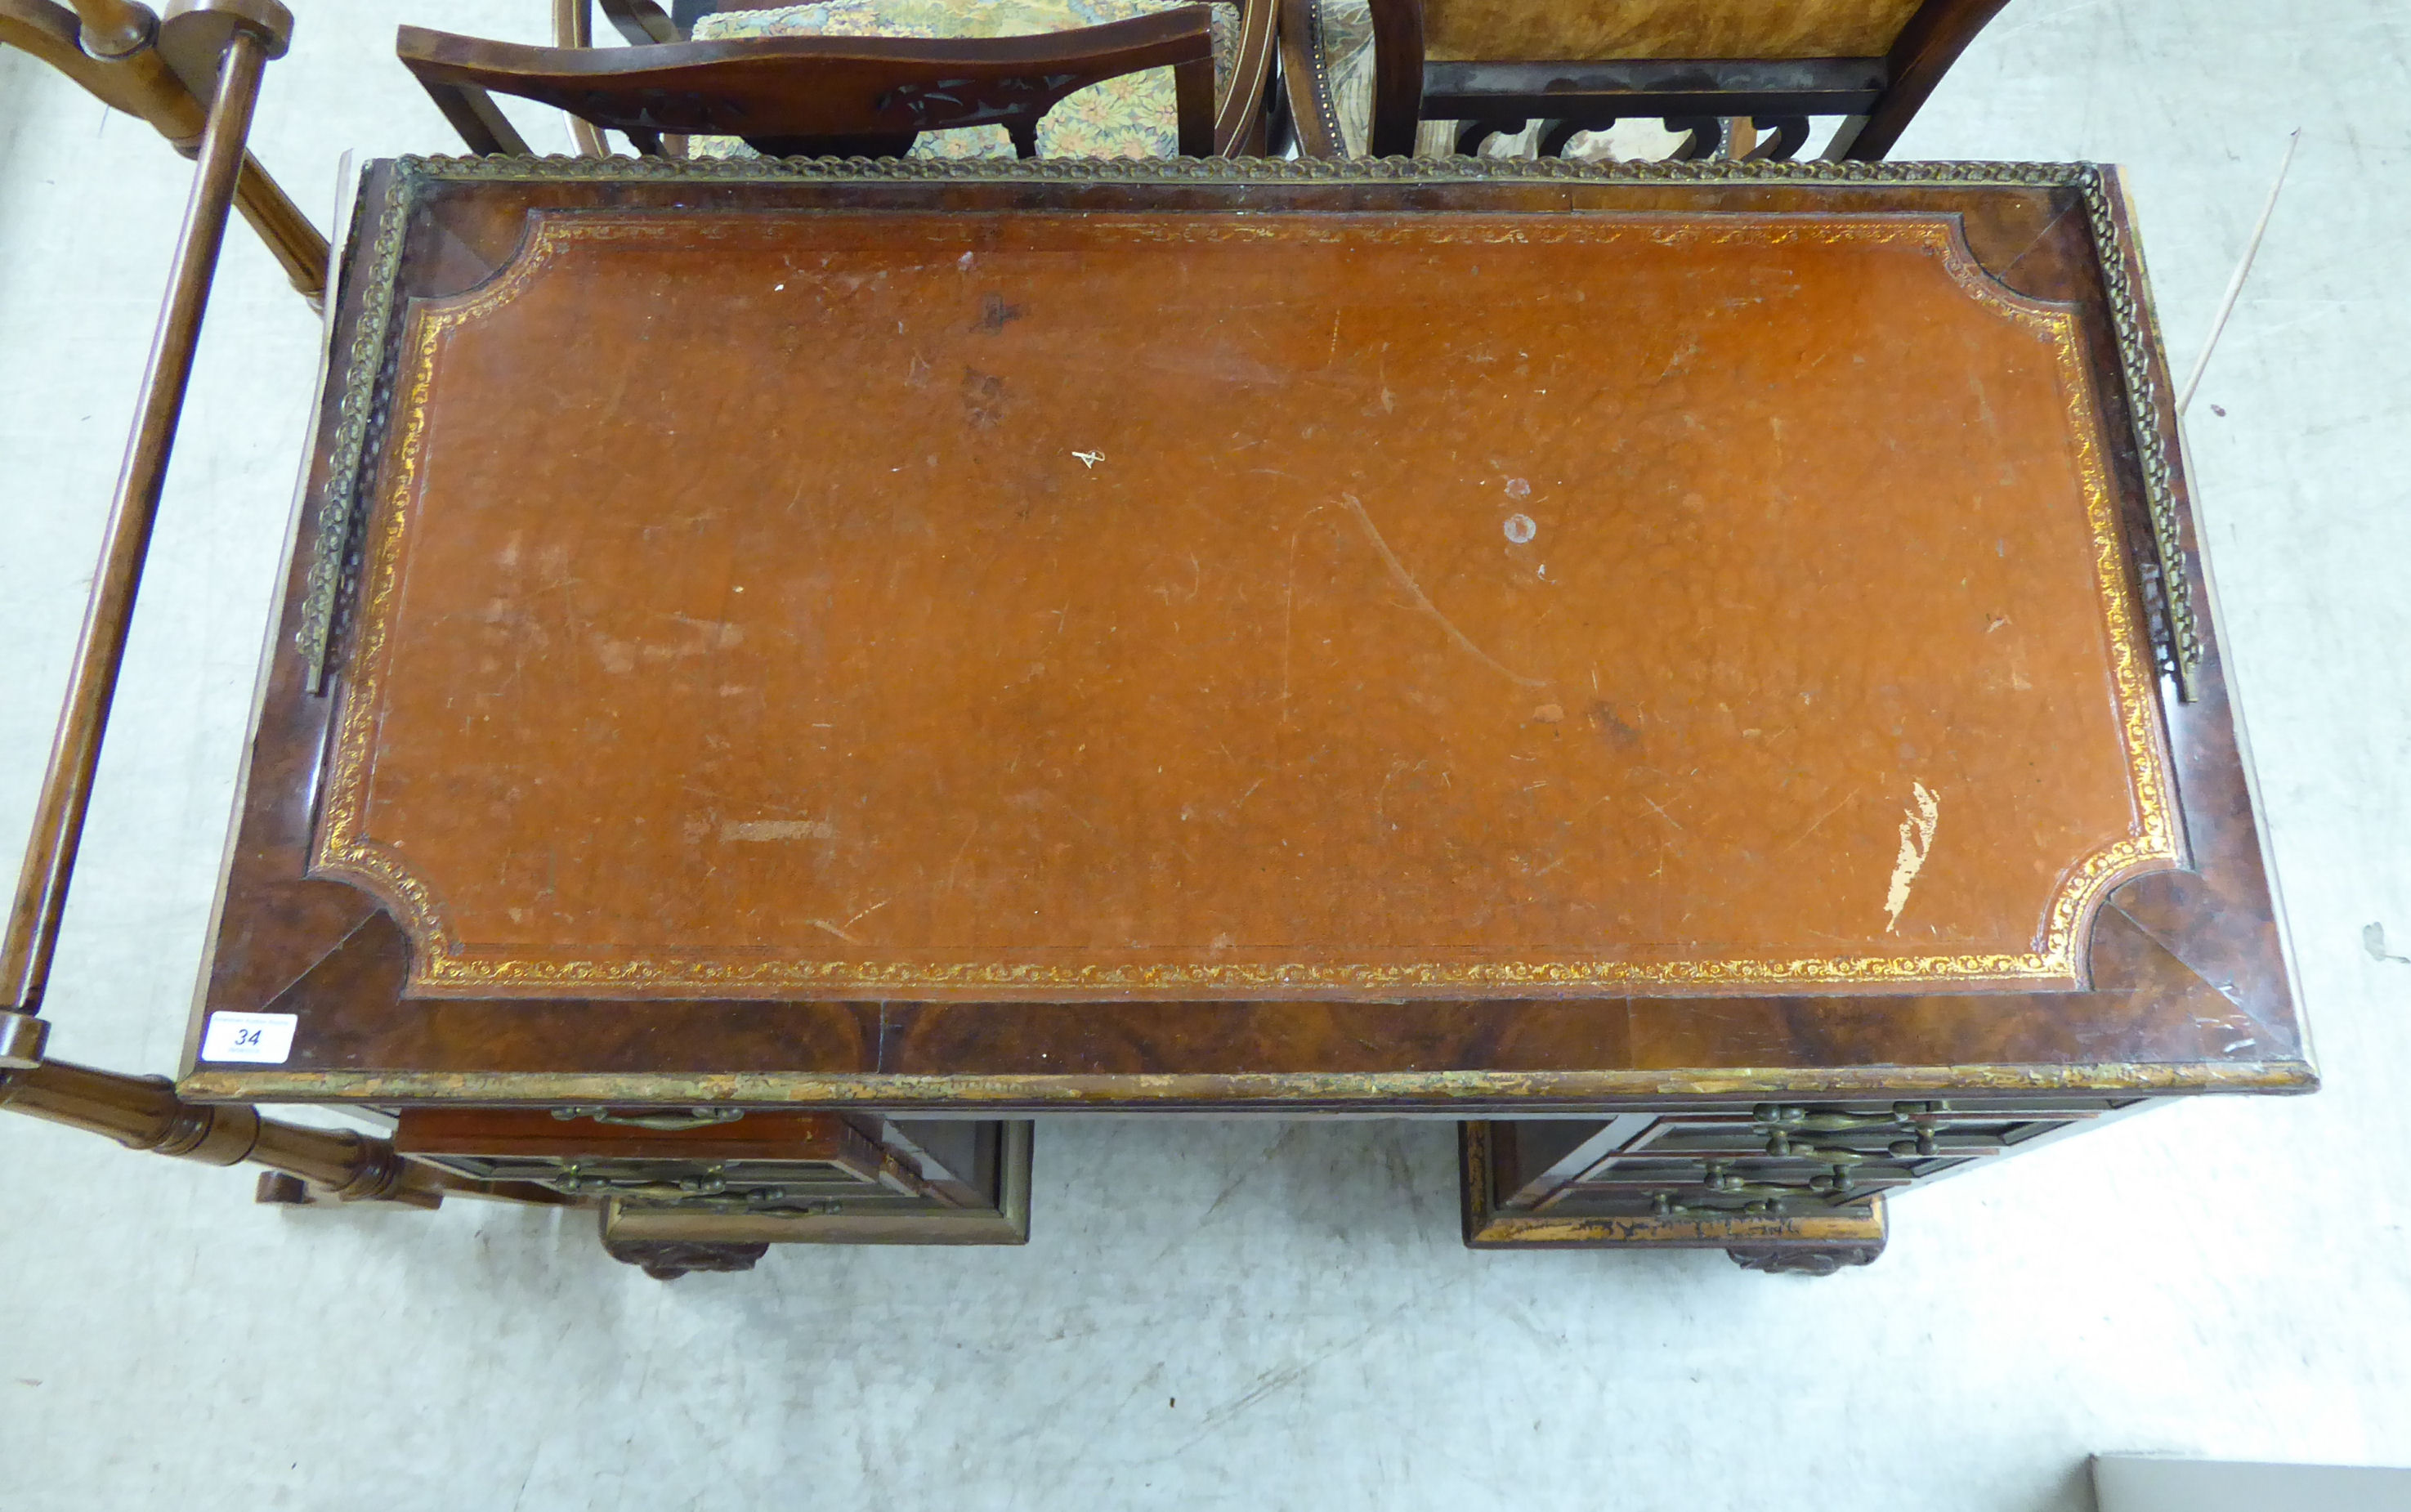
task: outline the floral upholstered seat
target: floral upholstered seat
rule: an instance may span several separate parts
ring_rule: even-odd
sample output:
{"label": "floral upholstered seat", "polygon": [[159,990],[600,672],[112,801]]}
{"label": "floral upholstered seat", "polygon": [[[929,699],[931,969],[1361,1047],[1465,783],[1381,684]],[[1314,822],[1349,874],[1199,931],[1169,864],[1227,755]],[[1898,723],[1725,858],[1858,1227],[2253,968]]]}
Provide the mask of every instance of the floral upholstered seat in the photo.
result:
{"label": "floral upholstered seat", "polygon": [[[696,41],[770,37],[997,37],[1059,32],[1131,19],[1172,8],[1178,0],[817,0],[774,9],[738,9],[698,17],[691,34]],[[1040,155],[1103,157],[1172,156],[1178,153],[1172,70],[1159,68],[1107,81],[1069,95],[1044,117],[1037,135]],[[987,125],[923,133],[912,155],[942,157],[1012,156],[1014,149],[1001,126]],[[1238,51],[1239,14],[1235,4],[1217,3],[1212,24],[1218,95],[1227,90]],[[752,151],[733,137],[694,138],[689,151],[707,155],[746,155]]]}

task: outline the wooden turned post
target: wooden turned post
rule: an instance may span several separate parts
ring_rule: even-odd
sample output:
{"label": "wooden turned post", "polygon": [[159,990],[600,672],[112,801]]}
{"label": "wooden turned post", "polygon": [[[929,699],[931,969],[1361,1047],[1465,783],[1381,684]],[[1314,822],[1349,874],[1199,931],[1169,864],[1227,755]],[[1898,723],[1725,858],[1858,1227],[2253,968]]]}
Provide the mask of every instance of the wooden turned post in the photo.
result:
{"label": "wooden turned post", "polygon": [[[14,0],[0,15],[0,40],[35,51],[112,106],[142,115],[199,160],[137,418],[29,848],[0,952],[0,1108],[105,1135],[124,1146],[212,1165],[258,1164],[340,1199],[436,1208],[447,1190],[550,1205],[569,1200],[537,1186],[461,1179],[404,1160],[388,1140],[264,1120],[254,1107],[186,1104],[165,1079],[126,1076],[45,1059],[46,1026],[38,1016],[142,568],[230,203],[239,202],[285,255],[288,269],[322,288],[327,247],[251,161],[243,146],[263,66],[285,50],[292,18],[275,0],[176,0],[166,23],[131,0],[81,0],[81,19],[45,0]],[[212,104],[203,110],[194,82],[205,82]]]}
{"label": "wooden turned post", "polygon": [[[0,1108],[105,1136],[126,1147],[224,1167],[248,1162],[284,1173],[341,1201],[385,1203],[435,1209],[447,1192],[543,1205],[574,1205],[574,1200],[530,1183],[475,1181],[404,1159],[388,1141],[347,1130],[313,1128],[263,1118],[252,1105],[206,1105],[184,1102],[165,1078],[130,1076],[50,1060],[34,1067],[0,1071]],[[276,1187],[290,1201],[291,1188]]]}
{"label": "wooden turned post", "polygon": [[144,397],[126,450],[63,709],[37,807],[31,839],[0,946],[0,1000],[23,1016],[37,1014],[43,999],[152,532],[155,521],[261,71],[281,38],[246,25],[230,30],[144,383]]}

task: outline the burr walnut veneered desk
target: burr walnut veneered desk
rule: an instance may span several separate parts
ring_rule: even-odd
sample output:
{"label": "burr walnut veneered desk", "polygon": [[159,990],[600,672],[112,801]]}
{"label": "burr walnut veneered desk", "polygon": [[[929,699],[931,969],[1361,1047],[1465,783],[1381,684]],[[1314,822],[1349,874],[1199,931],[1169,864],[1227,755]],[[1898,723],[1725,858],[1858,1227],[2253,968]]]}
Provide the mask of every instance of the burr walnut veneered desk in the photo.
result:
{"label": "burr walnut veneered desk", "polygon": [[[614,1238],[687,1249],[807,1237],[1007,1239],[1021,1233],[1029,1116],[1053,1109],[1363,1111],[1460,1120],[1469,1242],[1717,1245],[1751,1263],[1817,1269],[1876,1252],[1886,1193],[2159,1095],[2314,1086],[2223,682],[2142,276],[2114,172],[2073,166],[1581,168],[1563,164],[690,164],[489,159],[378,164],[365,179],[314,459],[183,1093],[394,1108],[415,1157],[610,1197]],[[281,1062],[207,1059],[200,1025],[222,1011],[292,1016]]]}

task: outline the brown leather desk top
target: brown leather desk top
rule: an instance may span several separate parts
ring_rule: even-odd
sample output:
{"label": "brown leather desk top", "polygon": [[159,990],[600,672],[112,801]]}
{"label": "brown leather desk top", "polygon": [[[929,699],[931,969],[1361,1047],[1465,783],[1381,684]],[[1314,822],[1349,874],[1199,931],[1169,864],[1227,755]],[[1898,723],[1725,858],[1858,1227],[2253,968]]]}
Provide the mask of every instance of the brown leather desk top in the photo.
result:
{"label": "brown leather desk top", "polygon": [[[2298,1085],[2308,1078],[2196,569],[2164,592],[2147,469],[2172,544],[2191,547],[2168,416],[2132,424],[2128,383],[2158,366],[2114,180],[2065,169],[1994,172],[1992,183],[1767,177],[1165,169],[1162,181],[1033,172],[529,166],[381,165],[366,184],[312,480],[203,1007],[298,1014],[294,1058],[279,1068],[198,1066],[195,1094],[438,1100],[599,1096],[910,1104],[1591,1102],[1667,1086]],[[2166,671],[2200,643],[2189,704]]]}

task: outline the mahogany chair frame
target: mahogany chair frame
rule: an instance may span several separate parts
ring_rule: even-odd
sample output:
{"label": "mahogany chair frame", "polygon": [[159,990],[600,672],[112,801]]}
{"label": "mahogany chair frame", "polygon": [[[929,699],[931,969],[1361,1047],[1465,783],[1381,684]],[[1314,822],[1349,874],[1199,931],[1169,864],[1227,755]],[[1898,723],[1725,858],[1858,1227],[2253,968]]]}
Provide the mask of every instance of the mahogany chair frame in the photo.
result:
{"label": "mahogany chair frame", "polygon": [[[1462,121],[1456,150],[1472,153],[1491,135],[1523,130],[1534,117],[1542,120],[1540,155],[1557,155],[1576,132],[1604,129],[1619,119],[1656,118],[1690,134],[1676,157],[1789,158],[1806,142],[1809,116],[1839,115],[1845,120],[1821,155],[1830,160],[1871,160],[1884,157],[1959,55],[2008,0],[1925,0],[1885,55],[1862,58],[1433,62],[1425,59],[1423,0],[1370,0],[1375,67],[1367,149],[1374,157],[1412,154],[1420,124],[1426,119]],[[1317,0],[1283,0],[1282,65],[1302,152],[1310,157],[1344,154],[1319,58]],[[1758,122],[1775,127],[1761,139]]]}
{"label": "mahogany chair frame", "polygon": [[[276,0],[179,0],[160,23],[141,6],[88,5],[86,22],[124,21],[132,31],[75,30],[74,19],[29,0],[0,0],[0,38],[23,45],[21,24],[38,24],[47,42],[35,50],[109,103],[150,119],[198,160],[135,419],[28,846],[0,951],[0,1108],[103,1135],[124,1146],[221,1167],[248,1162],[265,1167],[262,1199],[295,1203],[323,1197],[433,1209],[447,1192],[553,1206],[569,1199],[532,1183],[477,1181],[402,1158],[389,1141],[346,1130],[315,1128],[264,1118],[252,1104],[201,1105],[185,1102],[165,1078],[130,1076],[50,1059],[42,1006],[132,616],[229,212],[240,203],[300,286],[307,271],[324,289],[325,239],[309,261],[309,227],[249,155],[245,140],[266,63],[285,52],[293,19]],[[53,43],[120,47],[99,61],[44,51]]]}
{"label": "mahogany chair frame", "polygon": [[[1283,95],[1270,86],[1277,56],[1280,0],[1222,0],[1237,4],[1240,13],[1240,32],[1228,91],[1216,103],[1212,151],[1219,155],[1261,155],[1273,145],[1281,126],[1266,115],[1286,106]],[[671,16],[651,0],[554,0],[555,43],[563,49],[592,46],[592,11],[597,5],[627,45],[640,47],[686,41]],[[572,114],[572,131],[583,154],[604,156],[606,150],[592,125]],[[762,7],[757,3],[723,6],[723,9]]]}
{"label": "mahogany chair frame", "polygon": [[[147,121],[188,159],[199,151],[220,58],[236,28],[255,25],[273,31],[270,7],[225,0],[177,0],[163,18],[131,0],[78,0],[74,10],[50,0],[0,0],[0,43],[37,56],[109,106]],[[241,158],[233,201],[283,267],[291,284],[315,306],[325,295],[329,242],[247,150]]]}
{"label": "mahogany chair frame", "polygon": [[1217,150],[1209,8],[1198,4],[1123,22],[1061,33],[994,38],[785,37],[663,43],[622,49],[533,48],[403,26],[396,51],[475,154],[525,154],[530,149],[490,98],[494,91],[553,106],[597,127],[624,131],[641,154],[661,154],[668,135],[730,134],[774,156],[900,156],[923,131],[988,124],[1003,125],[1021,157],[1035,156],[1037,124],[1055,104],[1080,88],[1129,73],[1169,66],[1174,73],[1182,155],[1206,156]]}

